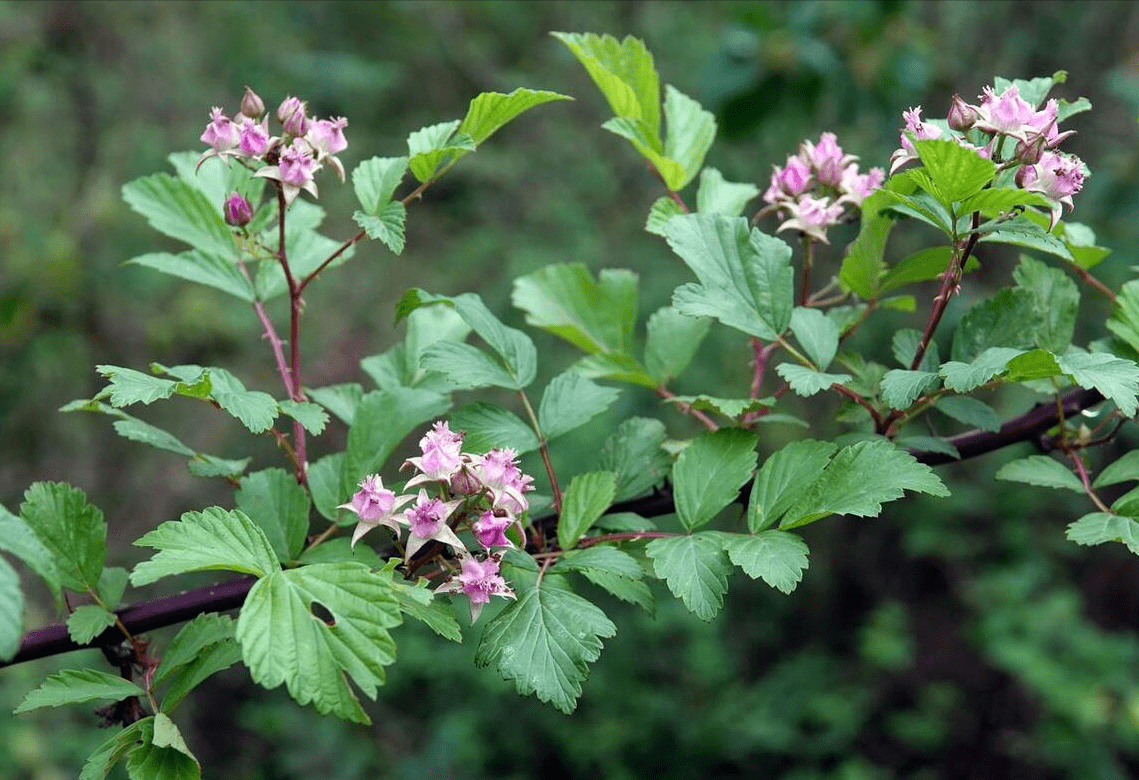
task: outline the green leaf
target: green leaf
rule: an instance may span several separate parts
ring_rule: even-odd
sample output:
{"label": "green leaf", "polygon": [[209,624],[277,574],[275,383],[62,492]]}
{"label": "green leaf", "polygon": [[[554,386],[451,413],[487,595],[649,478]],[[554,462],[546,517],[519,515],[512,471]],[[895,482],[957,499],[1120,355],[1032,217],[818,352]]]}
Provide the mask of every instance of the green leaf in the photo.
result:
{"label": "green leaf", "polygon": [[1116,305],[1106,323],[1108,329],[1135,350],[1139,352],[1139,280],[1133,280],[1123,285],[1116,299]]}
{"label": "green leaf", "polygon": [[99,635],[107,628],[115,623],[116,617],[114,613],[97,604],[90,604],[77,607],[69,616],[67,622],[68,634],[72,641],[80,645],[86,645]]}
{"label": "green leaf", "polygon": [[[341,242],[319,234],[316,229],[324,219],[324,210],[315,204],[298,198],[289,208],[286,223],[285,243],[290,266],[295,279],[300,279],[315,271],[334,253],[338,253],[336,257],[326,268],[330,269],[339,266],[352,257],[355,250],[354,246],[344,248]],[[288,292],[288,284],[280,264],[276,262],[262,262],[259,267],[255,283],[259,299],[266,301]],[[262,242],[268,246],[276,247],[278,242],[278,228],[274,225],[262,234]]]}
{"label": "green leaf", "polygon": [[10,661],[19,651],[24,630],[23,618],[24,600],[20,585],[20,578],[18,573],[4,558],[0,558],[0,661]]}
{"label": "green leaf", "polygon": [[954,202],[961,201],[979,191],[996,176],[996,166],[992,161],[982,157],[975,151],[964,147],[951,139],[915,140],[914,146],[926,170],[945,199],[943,203],[947,207]]}
{"label": "green leaf", "polygon": [[[385,566],[385,562],[369,545],[361,544],[353,546],[350,539],[342,536],[329,539],[314,548],[308,549],[298,558],[298,562],[305,564],[353,562],[364,564],[373,569],[381,569]],[[359,520],[356,516],[352,515],[352,524]]]}
{"label": "green leaf", "polygon": [[679,455],[673,467],[672,477],[677,515],[686,529],[690,531],[705,524],[737,498],[740,489],[750,478],[756,462],[756,435],[739,429],[722,429],[717,431],[704,433],[694,439]]}
{"label": "green leaf", "polygon": [[14,711],[14,715],[44,707],[52,707],[96,701],[116,702],[134,696],[144,696],[145,692],[137,685],[121,677],[90,669],[74,670],[68,669],[47,677],[41,685],[29,693]]}
{"label": "green leaf", "polygon": [[133,417],[127,418],[114,421],[113,428],[123,438],[193,458],[196,453],[170,433]]}
{"label": "green leaf", "polygon": [[194,459],[188,462],[188,469],[191,474],[198,477],[213,477],[236,478],[241,476],[251,459],[250,457],[232,460],[219,458],[195,452]]}
{"label": "green leaf", "polygon": [[165,173],[158,173],[137,179],[123,186],[121,195],[132,209],[146,218],[151,227],[168,236],[184,242],[201,251],[226,257],[234,256],[237,250],[234,236],[223,220],[219,207],[210,203],[202,193],[186,182]]}
{"label": "green leaf", "polygon": [[352,182],[357,199],[365,215],[376,215],[384,205],[388,203],[407,170],[408,157],[384,158],[374,157],[360,163],[352,172]]}
{"label": "green leaf", "polygon": [[106,524],[101,511],[87,502],[84,492],[63,483],[39,482],[30,486],[25,493],[19,513],[41,543],[51,552],[57,569],[59,585],[77,592],[86,592],[96,587],[103,569],[106,550]]}
{"label": "green leaf", "polygon": [[454,430],[461,430],[466,432],[462,449],[467,452],[484,453],[495,448],[511,448],[519,455],[538,449],[539,441],[530,426],[513,413],[497,405],[481,402],[474,402],[458,409],[451,414],[451,422]]}
{"label": "green leaf", "polygon": [[[918,347],[922,339],[922,334],[914,329],[902,329],[895,332],[892,342],[893,354],[898,363],[907,369],[911,366]],[[930,341],[918,367],[922,371],[936,371],[940,362],[937,344],[935,341]]]}
{"label": "green leaf", "polygon": [[161,684],[172,677],[180,668],[192,664],[206,648],[219,643],[234,639],[235,621],[231,617],[214,613],[205,613],[198,616],[184,625],[166,647],[153,679],[155,685]]}
{"label": "green leaf", "polygon": [[293,561],[303,548],[309,525],[310,500],[308,494],[293,475],[280,468],[271,468],[242,477],[234,500],[238,508],[263,531],[278,559],[282,561]]}
{"label": "green leaf", "polygon": [[637,276],[629,271],[613,269],[603,269],[595,283],[584,263],[567,263],[547,266],[515,280],[512,295],[513,305],[526,312],[526,323],[542,328],[568,341],[588,353],[609,353],[632,354],[633,332],[637,310]]}
{"label": "green leaf", "polygon": [[1022,256],[1020,263],[1014,271],[1014,278],[1019,288],[1028,292],[1032,297],[1037,322],[1033,334],[1035,345],[1059,354],[1071,344],[1074,332],[1080,296],[1076,283],[1061,270],[1052,268],[1033,258]]}
{"label": "green leaf", "polygon": [[1081,493],[1085,492],[1081,481],[1072,471],[1054,459],[1043,455],[1034,455],[1004,464],[995,474],[996,479],[1007,481],[1020,482],[1036,486],[1066,489]]}
{"label": "green leaf", "polygon": [[863,202],[860,227],[860,232],[842,261],[839,278],[844,290],[852,291],[868,301],[878,298],[882,276],[886,266],[883,258],[886,242],[894,220],[883,214],[883,210],[891,201],[891,193],[874,193]]}
{"label": "green leaf", "polygon": [[425,580],[421,580],[419,585],[413,585],[395,577],[391,582],[393,594],[399,603],[402,612],[423,623],[439,636],[457,643],[462,643],[461,629],[450,608],[441,601],[434,600],[432,591],[427,588]]}
{"label": "green leaf", "polygon": [[344,423],[351,425],[363,393],[362,387],[357,383],[344,383],[320,388],[304,388],[307,396],[330,412]]}
{"label": "green leaf", "polygon": [[750,183],[728,183],[718,169],[706,167],[701,171],[699,187],[697,193],[697,209],[699,213],[720,214],[730,217],[741,216],[748,202],[760,194],[759,188]]}
{"label": "green leaf", "polygon": [[691,316],[712,316],[724,324],[763,339],[773,340],[787,328],[791,321],[793,306],[793,272],[790,264],[791,250],[785,242],[749,228],[747,218],[730,218],[720,215],[692,214],[674,218],[668,222],[665,229],[669,245],[689,266],[700,280],[700,284],[684,284],[673,293],[673,304],[678,312]]}
{"label": "green leaf", "polygon": [[167,521],[134,542],[135,546],[156,548],[158,552],[150,560],[139,563],[132,572],[130,580],[135,587],[148,584],[163,577],[195,571],[229,570],[263,577],[280,569],[278,560],[264,532],[241,511],[212,507],[199,512],[185,512],[179,521]]}
{"label": "green leaf", "polygon": [[961,214],[968,214],[977,211],[983,212],[987,216],[993,216],[1008,211],[1016,206],[1037,206],[1047,209],[1051,207],[1052,202],[1040,193],[1013,187],[994,187],[979,191],[963,200],[959,210]]}
{"label": "green leaf", "polygon": [[1072,254],[1065,243],[1026,216],[1020,216],[1001,223],[999,228],[981,237],[979,243],[1005,243],[1039,251],[1059,257],[1070,262],[1075,262]]}
{"label": "green leaf", "polygon": [[610,379],[616,381],[628,382],[650,388],[657,388],[657,383],[635,359],[628,355],[614,354],[596,354],[584,356],[573,365],[572,370],[589,379]]}
{"label": "green leaf", "polygon": [[531,693],[568,715],[573,711],[588,673],[588,665],[599,657],[602,647],[601,639],[611,637],[616,633],[616,627],[599,608],[568,590],[558,582],[561,578],[549,575],[539,581],[535,578],[519,582],[517,599],[486,625],[475,658],[476,665],[483,667],[493,665],[506,680],[513,680],[517,691],[523,695]]}
{"label": "green leaf", "polygon": [[445,160],[455,160],[476,149],[475,141],[465,132],[456,132],[460,124],[460,119],[425,127],[410,134],[407,140],[409,151],[409,166],[412,172],[421,183],[430,180]]}
{"label": "green leaf", "polygon": [[771,526],[798,500],[802,493],[820,477],[838,447],[832,443],[806,439],[788,444],[768,457],[757,472],[749,500],[747,512],[748,528],[754,535]]}
{"label": "green leaf", "polygon": [[572,97],[554,92],[517,88],[509,94],[493,92],[482,93],[471,101],[467,113],[458,129],[460,133],[467,133],[476,145],[480,145],[495,132],[525,111],[540,104],[557,100],[573,100]]}
{"label": "green leaf", "polygon": [[1126,453],[1103,469],[1093,483],[1093,487],[1098,488],[1129,481],[1139,480],[1139,450],[1133,450]]}
{"label": "green leaf", "polygon": [[238,420],[252,433],[262,433],[271,428],[278,414],[278,405],[276,400],[265,392],[245,390],[244,384],[228,371],[218,368],[209,368],[209,375],[213,386],[210,396],[225,411]]}
{"label": "green leaf", "polygon": [[104,780],[114,766],[139,745],[144,729],[152,723],[152,716],[140,720],[115,733],[95,750],[88,758],[79,776],[79,780]]}
{"label": "green leaf", "polygon": [[178,382],[153,376],[131,369],[108,365],[96,365],[96,372],[109,379],[110,403],[115,407],[121,407],[137,403],[149,404],[157,400],[168,398],[176,392]]}
{"label": "green leaf", "polygon": [[607,471],[597,471],[578,475],[572,479],[563,497],[562,509],[557,527],[559,547],[564,550],[571,550],[583,535],[613,502],[616,488],[615,474]]}
{"label": "green leaf", "polygon": [[363,229],[370,238],[381,241],[390,251],[397,255],[401,254],[405,245],[406,208],[402,202],[392,201],[385,205],[374,215],[358,211],[353,213],[353,221]]}
{"label": "green leaf", "polygon": [[668,84],[665,89],[664,111],[668,130],[664,143],[664,155],[679,164],[683,174],[674,178],[665,177],[666,186],[678,192],[694,179],[701,168],[705,157],[715,138],[717,125],[713,114],[701,107],[699,103]]}
{"label": "green leaf", "polygon": [[[270,690],[284,683],[292,697],[301,705],[312,703],[319,712],[366,724],[370,722],[348,683],[348,677],[371,699],[385,680],[384,667],[395,660],[395,644],[387,630],[401,623],[400,607],[388,578],[356,563],[310,565],[275,573],[258,581],[249,592],[237,622],[236,637],[242,648],[244,661],[254,681]],[[321,615],[332,615],[329,624],[314,612],[314,605],[322,606]]]}
{"label": "green leaf", "polygon": [[1088,514],[1068,526],[1066,535],[1069,540],[1081,545],[1096,545],[1108,542],[1121,542],[1132,552],[1139,555],[1139,522],[1131,518],[1118,515],[1097,512]]}
{"label": "green leaf", "polygon": [[769,585],[786,594],[791,593],[802,579],[803,572],[808,566],[808,547],[798,535],[782,531],[771,530],[752,536],[737,534],[725,534],[720,538],[724,548],[733,564],[739,566],[751,579],[762,579]]}
{"label": "green leaf", "polygon": [[883,503],[901,498],[906,490],[942,497],[949,496],[948,490],[928,466],[919,463],[908,453],[885,440],[877,439],[857,443],[838,452],[819,478],[806,488],[797,502],[789,508],[779,528],[786,529],[801,526],[832,514],[844,514],[865,517],[878,516]]}
{"label": "green leaf", "polygon": [[1139,393],[1139,366],[1129,360],[1122,359],[1106,353],[1092,353],[1072,352],[1064,355],[1056,356],[1056,361],[1061,370],[1072,377],[1077,384],[1085,388],[1094,388],[1118,406],[1125,416],[1130,417],[1135,416],[1137,409],[1137,393]]}
{"label": "green leaf", "polygon": [[943,364],[939,370],[946,388],[959,393],[966,393],[982,385],[1005,371],[1010,360],[1023,354],[1024,350],[1002,347],[993,347],[985,350],[970,362],[950,361]]}
{"label": "green leaf", "polygon": [[915,371],[896,369],[888,372],[883,378],[881,384],[882,399],[893,409],[902,410],[908,409],[918,398],[926,393],[936,389],[940,379],[937,373],[926,371]]}
{"label": "green leaf", "polygon": [[1000,429],[1002,422],[996,412],[992,407],[977,399],[965,396],[944,396],[935,401],[934,408],[952,418],[962,423],[982,430],[995,432]]}
{"label": "green leaf", "polygon": [[1094,231],[1084,224],[1072,222],[1063,222],[1060,227],[1060,236],[1071,252],[1077,265],[1084,268],[1089,269],[1097,265],[1111,253],[1110,249],[1097,245]]}
{"label": "green leaf", "polygon": [[320,435],[328,421],[328,416],[320,406],[314,403],[285,400],[278,402],[279,412],[287,415],[297,421],[312,435]]}
{"label": "green leaf", "polygon": [[776,366],[776,371],[782,378],[788,382],[792,390],[797,394],[804,397],[808,397],[828,389],[834,384],[843,385],[852,380],[852,376],[848,374],[832,374],[822,373],[806,367],[789,363],[784,363]]}
{"label": "green leaf", "polygon": [[223,216],[224,200],[236,190],[255,204],[259,202],[266,180],[261,178],[255,178],[252,171],[240,164],[227,164],[220,159],[207,161],[199,167],[200,150],[169,153],[165,159],[171,164],[180,180],[202,193],[218,215]]}
{"label": "green leaf", "polygon": [[620,424],[614,433],[609,436],[602,447],[598,463],[600,469],[612,472],[616,475],[616,489],[614,501],[621,501],[645,494],[662,481],[670,472],[671,460],[661,446],[667,437],[665,427],[659,420],[637,417],[631,417]]}
{"label": "green leaf", "polygon": [[685,213],[679,204],[667,196],[661,196],[652,205],[646,219],[645,228],[646,232],[663,237],[666,236],[665,225],[672,217]]}
{"label": "green leaf", "polygon": [[[907,195],[900,192],[883,189],[883,200],[887,202],[882,208],[902,215],[914,218],[935,228],[951,239],[954,235],[954,227],[951,215],[946,208],[936,197],[925,192],[917,192],[912,195]],[[925,172],[912,170],[903,172],[891,177],[891,181],[900,180],[919,182],[926,186],[933,186],[926,175],[924,182],[920,174]]]}
{"label": "green leaf", "polygon": [[682,315],[671,307],[664,307],[653,313],[647,322],[647,337],[644,359],[645,366],[652,378],[660,385],[664,385],[680,375],[690,363],[710,329],[712,321],[707,318]]}
{"label": "green leaf", "polygon": [[796,307],[793,311],[790,324],[791,329],[799,343],[819,371],[825,371],[833,360],[838,348],[839,338],[839,330],[836,324],[820,310],[806,307]]}
{"label": "green leaf", "polygon": [[450,404],[449,399],[436,393],[412,388],[394,388],[387,390],[372,391],[362,397],[349,433],[341,471],[340,496],[336,504],[344,502],[364,476],[378,471],[398,444],[413,430],[424,422],[445,414]]}
{"label": "green leaf", "polygon": [[652,593],[647,584],[642,581],[645,573],[640,564],[629,554],[610,545],[599,544],[583,549],[567,551],[561,556],[552,573],[579,572],[589,581],[621,600],[639,605],[652,615],[655,606]]}
{"label": "green leaf", "polygon": [[345,459],[343,451],[324,457],[309,465],[307,472],[309,487],[314,507],[321,516],[330,521],[335,521],[340,517],[353,524],[358,521],[358,516],[336,508],[351,495],[342,485],[344,474],[343,466]]}
{"label": "green leaf", "polygon": [[615,117],[603,123],[602,128],[628,140],[634,148],[659,174],[667,187],[685,179],[687,173],[681,164],[665,155],[659,136],[652,131],[644,120],[627,117]]}
{"label": "green leaf", "polygon": [[727,576],[731,569],[716,534],[709,533],[655,539],[646,546],[645,552],[652,561],[656,576],[665,580],[671,592],[683,602],[686,608],[702,620],[709,621],[716,616],[723,604],[723,597],[727,589]]}
{"label": "green leaf", "polygon": [[231,255],[221,255],[195,250],[190,250],[177,254],[172,254],[163,252],[143,254],[126,262],[150,268],[183,279],[219,289],[244,301],[251,303],[255,300],[256,296],[253,286],[248,277],[243,274]]}
{"label": "green leaf", "polygon": [[[22,518],[10,512],[4,507],[0,505],[0,550],[14,555],[43,579],[56,601],[57,609],[61,606],[61,591],[60,576],[53,552],[41,542],[29,524]],[[22,611],[16,610],[10,614],[19,616]]]}
{"label": "green leaf", "polygon": [[1035,346],[1034,334],[1040,324],[1033,295],[1024,289],[1002,289],[996,295],[973,306],[962,318],[955,332],[951,354],[955,361],[971,361],[990,348],[1001,347],[1020,349],[1030,349]]}
{"label": "green leaf", "polygon": [[620,394],[616,389],[597,385],[579,374],[570,371],[558,375],[551,380],[543,393],[538,412],[539,427],[548,442],[583,425],[607,409],[616,401]]}
{"label": "green leaf", "polygon": [[169,684],[162,700],[162,709],[167,712],[172,710],[195,688],[212,675],[229,668],[242,660],[241,648],[232,637],[208,645],[201,649],[194,659],[185,665],[177,668],[169,677]]}
{"label": "green leaf", "polygon": [[[879,290],[879,294],[885,294],[909,284],[936,279],[943,274],[952,258],[952,249],[947,246],[937,246],[925,249],[905,258],[889,268],[882,278]],[[978,266],[972,256],[963,270],[968,271]]]}
{"label": "green leaf", "polygon": [[660,114],[660,86],[652,55],[641,40],[627,35],[621,42],[609,35],[552,32],[551,34],[565,45],[581,63],[606,98],[616,116],[640,119],[659,142]]}
{"label": "green leaf", "polygon": [[475,346],[459,342],[440,341],[429,346],[421,355],[421,368],[440,373],[456,388],[469,389],[491,386],[514,390],[520,390],[515,376],[495,357]]}
{"label": "green leaf", "polygon": [[896,445],[917,456],[923,453],[937,453],[947,455],[956,460],[960,460],[960,451],[945,438],[930,436],[919,436],[905,435],[897,437],[893,440]]}
{"label": "green leaf", "polygon": [[680,405],[686,405],[698,410],[713,411],[732,419],[736,420],[746,414],[768,409],[774,404],[773,398],[759,398],[727,399],[704,395],[697,396],[675,396],[665,399],[665,402]]}
{"label": "green leaf", "polygon": [[96,592],[108,609],[115,609],[120,603],[128,581],[128,572],[123,567],[105,567],[101,573],[99,581],[96,587]]}
{"label": "green leaf", "polygon": [[131,780],[201,780],[201,770],[196,758],[190,753],[175,725],[164,713],[159,712],[150,720],[143,722],[140,730],[141,744],[128,755],[127,770]]}

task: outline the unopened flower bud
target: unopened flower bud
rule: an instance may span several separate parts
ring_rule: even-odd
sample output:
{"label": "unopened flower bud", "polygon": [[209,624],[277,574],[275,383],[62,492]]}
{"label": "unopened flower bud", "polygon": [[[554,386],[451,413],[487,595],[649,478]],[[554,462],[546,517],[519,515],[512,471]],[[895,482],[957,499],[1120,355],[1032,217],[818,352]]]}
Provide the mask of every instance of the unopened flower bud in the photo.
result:
{"label": "unopened flower bud", "polygon": [[240,106],[240,111],[244,116],[254,120],[259,119],[265,112],[265,106],[261,98],[246,85],[245,90]]}
{"label": "unopened flower bud", "polygon": [[947,123],[950,128],[960,132],[964,132],[972,128],[980,117],[977,109],[964,101],[959,95],[955,94],[952,100],[951,106],[947,115]]}
{"label": "unopened flower bud", "polygon": [[223,206],[224,217],[227,224],[236,227],[242,227],[248,224],[252,220],[253,212],[252,206],[249,201],[238,193],[235,192],[227,198]]}
{"label": "unopened flower bud", "polygon": [[276,114],[277,119],[282,125],[286,133],[295,137],[304,136],[307,131],[308,125],[306,114],[306,105],[298,98],[290,96],[281,103]]}
{"label": "unopened flower bud", "polygon": [[1027,137],[1027,141],[1018,141],[1015,148],[1015,159],[1025,164],[1033,165],[1040,161],[1043,153],[1047,148],[1048,144],[1047,137],[1043,134],[1031,134]]}

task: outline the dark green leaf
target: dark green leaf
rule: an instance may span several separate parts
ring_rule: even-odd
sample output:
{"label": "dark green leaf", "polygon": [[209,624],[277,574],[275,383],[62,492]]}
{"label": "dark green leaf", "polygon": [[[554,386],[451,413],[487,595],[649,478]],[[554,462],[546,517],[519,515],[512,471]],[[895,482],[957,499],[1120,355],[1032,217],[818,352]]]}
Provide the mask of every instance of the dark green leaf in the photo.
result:
{"label": "dark green leaf", "polygon": [[615,389],[598,385],[572,371],[560,374],[552,379],[543,393],[538,412],[539,427],[548,442],[583,425],[610,407],[621,394]]}
{"label": "dark green leaf", "polygon": [[616,473],[616,489],[614,500],[621,501],[644,494],[660,483],[669,472],[671,465],[670,459],[661,446],[666,438],[665,427],[659,420],[633,417],[621,423],[613,434],[608,437],[600,453],[599,468]]}
{"label": "dark green leaf", "polygon": [[832,374],[822,373],[806,367],[789,363],[784,363],[776,366],[776,373],[789,383],[792,390],[797,394],[804,397],[809,397],[821,391],[828,389],[835,384],[844,385],[853,378],[848,374]]}
{"label": "dark green leaf", "polygon": [[892,409],[903,410],[908,409],[918,398],[926,393],[936,389],[940,379],[937,373],[926,371],[915,371],[896,369],[888,372],[882,380],[881,387],[881,397]]}
{"label": "dark green leaf", "polygon": [[1139,480],[1139,450],[1131,450],[1104,468],[1093,483],[1093,487],[1098,488],[1120,483],[1121,482]]}
{"label": "dark green leaf", "polygon": [[1035,455],[1006,463],[995,473],[995,478],[1001,480],[1019,482],[1042,487],[1060,488],[1082,493],[1084,489],[1080,479],[1068,468],[1054,459],[1043,455]]}
{"label": "dark green leaf", "polygon": [[844,289],[852,291],[868,301],[878,297],[880,281],[886,265],[883,259],[886,242],[894,221],[881,212],[891,201],[892,194],[875,193],[865,200],[862,207],[860,232],[843,259],[839,279]]}
{"label": "dark green leaf", "polygon": [[1005,243],[1039,251],[1059,257],[1074,263],[1074,259],[1066,244],[1026,216],[1020,216],[1004,222],[998,229],[981,237],[980,243]]}
{"label": "dark green leaf", "polygon": [[1005,371],[1010,360],[1024,354],[1023,350],[1004,347],[994,347],[985,350],[969,363],[957,361],[950,361],[943,364],[939,370],[947,389],[960,393],[966,393],[982,385]]}
{"label": "dark green leaf", "polygon": [[945,199],[944,205],[948,207],[953,202],[961,201],[980,191],[983,186],[992,180],[996,173],[996,167],[993,162],[980,156],[976,151],[966,148],[951,139],[915,140],[914,146],[926,170]]}
{"label": "dark green leaf", "polygon": [[[929,247],[909,256],[889,268],[881,280],[880,293],[885,294],[908,284],[936,279],[943,274],[952,258],[952,249],[946,246]],[[972,256],[963,270],[967,272],[979,266]]]}
{"label": "dark green leaf", "polygon": [[646,369],[657,383],[663,386],[682,373],[692,360],[711,326],[711,320],[703,317],[692,317],[681,314],[671,307],[664,307],[653,313],[647,322],[647,337],[644,360]]}
{"label": "dark green leaf", "polygon": [[573,571],[579,572],[591,582],[621,600],[637,604],[652,614],[655,606],[652,594],[647,584],[642,581],[645,573],[640,564],[629,554],[612,546],[599,544],[588,548],[568,551],[559,559],[554,571],[558,573]]}
{"label": "dark green leaf", "polygon": [[557,531],[559,547],[564,550],[571,550],[583,535],[611,504],[615,495],[616,485],[615,474],[606,470],[576,475],[571,481],[563,496],[562,510],[559,519]]}
{"label": "dark green leaf", "polygon": [[837,449],[836,444],[806,439],[788,444],[768,457],[757,472],[749,500],[747,515],[749,531],[757,533],[773,525],[799,498],[804,491],[820,477]]}
{"label": "dark green leaf", "polygon": [[466,431],[463,447],[464,452],[483,453],[496,448],[511,448],[519,455],[538,449],[539,441],[530,426],[513,413],[499,406],[482,402],[476,402],[460,408],[451,414],[451,423],[454,430]]}
{"label": "dark green leaf", "polygon": [[686,608],[702,620],[709,621],[716,616],[723,604],[723,597],[727,590],[727,576],[732,569],[726,558],[716,533],[707,533],[655,539],[646,546],[645,552],[652,561],[656,576],[665,580],[671,592],[683,602]]}
{"label": "dark green leaf", "polygon": [[756,435],[739,429],[723,429],[699,435],[680,453],[673,468],[673,481],[677,514],[683,525],[690,531],[705,524],[737,498],[740,488],[750,478],[756,462]]}
{"label": "dark green leaf", "polygon": [[527,313],[527,323],[544,329],[568,341],[588,353],[610,353],[631,354],[633,345],[633,331],[637,310],[637,277],[629,271],[610,269],[601,270],[597,282],[593,280],[587,267],[581,263],[568,263],[548,266],[515,280],[511,302]]}
{"label": "dark green leaf", "polygon": [[937,410],[962,423],[982,430],[995,432],[1001,428],[1001,421],[996,412],[992,407],[977,399],[964,396],[943,396],[936,401],[934,406]]}
{"label": "dark green leaf", "polygon": [[442,602],[434,599],[432,591],[425,586],[426,580],[421,580],[419,585],[413,585],[399,578],[393,578],[391,582],[393,594],[397,600],[402,612],[423,623],[439,636],[457,643],[462,643],[461,629],[449,606]]}
{"label": "dark green leaf", "polygon": [[348,435],[347,447],[342,466],[339,504],[344,503],[364,476],[378,471],[398,444],[413,430],[424,422],[443,415],[449,407],[449,399],[436,393],[410,388],[393,388],[389,390],[372,391],[363,396]]}
{"label": "dark green leaf", "polygon": [[1073,352],[1055,357],[1056,361],[1062,371],[1070,376],[1081,387],[1096,389],[1118,406],[1125,416],[1130,417],[1135,416],[1137,409],[1137,393],[1139,393],[1139,366],[1129,360],[1122,359],[1106,353],[1092,353]]}
{"label": "dark green leaf", "polygon": [[838,348],[839,332],[837,325],[820,310],[806,307],[795,307],[790,323],[790,327],[797,340],[819,371],[825,371],[833,360]]}
{"label": "dark green leaf", "polygon": [[782,531],[770,530],[753,536],[737,534],[722,534],[721,539],[724,548],[733,564],[740,566],[751,579],[762,579],[769,585],[786,594],[791,593],[802,579],[802,574],[808,565],[808,547],[798,535]]}
{"label": "dark green leaf", "polygon": [[104,780],[115,765],[138,746],[144,729],[152,723],[152,716],[135,722],[114,734],[97,748],[88,758],[79,776],[79,780]]}
{"label": "dark green leaf", "polygon": [[0,558],[0,661],[10,661],[19,651],[24,630],[23,618],[24,600],[20,585],[20,576],[4,558]]}
{"label": "dark green leaf", "polygon": [[293,561],[303,548],[309,525],[310,500],[308,494],[292,474],[282,469],[271,468],[242,477],[235,499],[237,507],[264,532],[278,559],[282,561]]}
{"label": "dark green leaf", "polygon": [[[892,342],[893,356],[906,369],[910,368],[922,337],[921,333],[914,329],[902,329],[895,332]],[[922,371],[936,371],[940,363],[938,347],[936,341],[930,341],[918,367]]]}
{"label": "dark green leaf", "polygon": [[196,759],[189,750],[174,724],[164,712],[158,712],[152,720],[145,722],[140,729],[142,743],[127,757],[127,771],[131,780],[201,780],[201,771]]}
{"label": "dark green leaf", "polygon": [[234,375],[223,369],[210,367],[209,373],[213,388],[210,395],[221,408],[237,419],[252,433],[262,433],[271,427],[278,414],[277,401],[267,393],[256,391],[248,391]]}
{"label": "dark green leaf", "polygon": [[[61,604],[61,591],[60,576],[53,552],[41,542],[29,524],[22,518],[10,512],[0,505],[0,550],[14,555],[44,580],[54,598],[58,608]],[[16,610],[15,615],[20,616],[20,612]]]}

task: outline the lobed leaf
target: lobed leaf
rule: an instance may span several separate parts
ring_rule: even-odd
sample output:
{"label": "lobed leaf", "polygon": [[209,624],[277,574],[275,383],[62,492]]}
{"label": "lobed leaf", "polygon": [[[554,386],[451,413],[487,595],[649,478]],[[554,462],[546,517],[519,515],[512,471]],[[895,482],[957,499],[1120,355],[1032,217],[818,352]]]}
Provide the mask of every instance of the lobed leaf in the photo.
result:
{"label": "lobed leaf", "polygon": [[721,535],[721,542],[732,563],[740,567],[751,579],[762,579],[769,585],[786,594],[791,593],[802,579],[803,572],[808,566],[808,547],[798,535],[778,530],[769,530],[755,535],[727,534]]}
{"label": "lobed leaf", "polygon": [[87,502],[85,493],[64,483],[38,482],[27,488],[19,513],[38,539],[54,558],[59,584],[63,587],[76,592],[88,592],[96,587],[103,569],[106,551],[106,523],[100,510]]}
{"label": "lobed leaf", "polygon": [[185,512],[179,521],[170,521],[163,523],[134,542],[135,546],[156,548],[158,552],[149,560],[136,565],[130,577],[131,584],[138,586],[145,585],[164,577],[194,571],[228,570],[264,577],[280,569],[279,562],[264,532],[241,511],[212,507],[199,512]]}
{"label": "lobed leaf", "polygon": [[727,590],[727,575],[732,569],[726,558],[716,532],[655,539],[646,546],[645,553],[653,562],[654,571],[657,577],[664,579],[671,592],[683,602],[686,608],[702,620],[709,621],[716,616],[723,604],[723,597]]}

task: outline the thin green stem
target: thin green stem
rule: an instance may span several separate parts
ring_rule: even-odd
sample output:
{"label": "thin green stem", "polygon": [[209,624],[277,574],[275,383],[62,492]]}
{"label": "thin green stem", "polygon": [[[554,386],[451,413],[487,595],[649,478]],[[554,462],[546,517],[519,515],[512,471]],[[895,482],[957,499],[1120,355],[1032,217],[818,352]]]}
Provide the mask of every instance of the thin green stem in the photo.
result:
{"label": "thin green stem", "polygon": [[562,494],[552,464],[549,454],[548,444],[526,394],[523,390],[518,390],[519,394],[532,427],[539,440],[539,449],[547,474],[552,489],[554,510],[560,515],[562,508]]}

